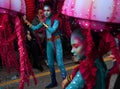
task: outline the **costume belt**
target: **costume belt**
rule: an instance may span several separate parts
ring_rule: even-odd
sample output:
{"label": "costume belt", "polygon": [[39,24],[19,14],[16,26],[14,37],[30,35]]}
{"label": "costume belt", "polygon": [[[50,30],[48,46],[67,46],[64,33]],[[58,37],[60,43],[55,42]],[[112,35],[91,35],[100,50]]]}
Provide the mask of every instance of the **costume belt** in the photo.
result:
{"label": "costume belt", "polygon": [[58,35],[50,38],[47,38],[47,41],[53,41],[59,39],[61,37]]}

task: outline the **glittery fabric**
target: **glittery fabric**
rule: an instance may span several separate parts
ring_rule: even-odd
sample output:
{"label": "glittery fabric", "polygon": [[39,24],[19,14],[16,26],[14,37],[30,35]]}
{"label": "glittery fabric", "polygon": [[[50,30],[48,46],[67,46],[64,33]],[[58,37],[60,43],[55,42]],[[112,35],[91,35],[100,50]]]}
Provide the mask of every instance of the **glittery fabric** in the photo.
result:
{"label": "glittery fabric", "polygon": [[83,29],[88,29],[86,28],[91,27],[91,29],[97,32],[99,32],[105,30],[109,30],[113,28],[115,23],[119,24],[120,22],[120,0],[65,0],[64,3],[62,10],[62,13],[69,16],[75,17],[77,21],[80,25],[80,27],[85,28]]}
{"label": "glittery fabric", "polygon": [[85,81],[82,76],[80,72],[81,71],[78,71],[75,76],[71,82],[65,89],[83,89],[85,84]]}
{"label": "glittery fabric", "polygon": [[75,17],[79,18],[92,20],[104,22],[109,22],[120,23],[120,18],[119,20],[120,14],[120,0],[65,0],[64,3],[62,10],[62,13],[66,15]]}
{"label": "glittery fabric", "polygon": [[17,17],[16,16],[15,23],[15,29],[18,40],[18,47],[20,48],[18,48],[20,56],[20,74],[21,78],[20,82],[19,89],[23,89],[24,87],[25,82],[27,82],[28,86],[30,83],[30,76],[31,74],[34,80],[35,84],[37,84],[37,81],[35,77],[34,73],[32,69],[32,67],[29,61],[28,54],[27,56],[27,51],[25,47],[25,42],[24,37],[25,37],[23,33],[24,33],[24,32],[20,19]]}
{"label": "glittery fabric", "polygon": [[[93,80],[89,77],[91,77],[93,76],[90,76],[90,74],[89,72],[91,72],[87,70],[87,71],[84,72],[88,74],[89,74],[88,77],[89,76],[88,80],[89,78],[89,82],[90,80],[92,84],[92,81],[94,85],[95,83],[95,85],[91,87],[93,88],[87,87],[89,88],[85,88],[86,86],[86,84],[88,81],[86,81],[86,79],[84,79],[80,72],[80,71],[79,69],[71,82],[66,88],[67,89],[106,89],[106,82],[107,72],[108,72],[106,67],[104,63],[103,63],[101,59],[97,58],[95,62],[96,68],[97,68],[97,72],[95,74],[94,71],[92,71],[96,78],[96,83],[93,82]],[[90,70],[89,67],[88,69]]]}
{"label": "glittery fabric", "polygon": [[6,10],[5,10],[6,9],[18,12],[20,13],[24,13],[25,15],[26,11],[26,7],[25,3],[26,5],[25,0],[14,0],[16,1],[10,0],[0,0],[0,9],[1,8],[5,8],[4,10],[2,10],[1,12],[1,9],[0,10],[1,13],[6,13]]}
{"label": "glittery fabric", "polygon": [[19,66],[20,68],[18,61],[17,63],[16,53],[14,49],[14,41],[16,37],[17,37],[15,31],[13,34],[12,30],[11,23],[9,19],[9,15],[7,14],[3,14],[3,17],[1,14],[1,18],[0,19],[1,19],[0,26],[0,56],[2,60],[2,66],[5,66],[8,72],[12,72],[15,68],[19,71]]}

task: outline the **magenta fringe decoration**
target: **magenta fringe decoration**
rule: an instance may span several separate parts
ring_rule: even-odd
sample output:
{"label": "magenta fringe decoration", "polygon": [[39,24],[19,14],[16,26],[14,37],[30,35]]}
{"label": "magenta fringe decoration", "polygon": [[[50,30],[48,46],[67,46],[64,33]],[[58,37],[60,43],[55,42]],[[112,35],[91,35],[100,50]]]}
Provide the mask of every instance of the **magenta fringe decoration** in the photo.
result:
{"label": "magenta fringe decoration", "polygon": [[26,13],[27,19],[31,22],[33,19],[35,15],[34,11],[35,13],[35,0],[25,0],[26,8]]}
{"label": "magenta fringe decoration", "polygon": [[34,79],[35,84],[37,84],[37,81],[34,74],[32,70],[32,67],[29,61],[29,60],[26,49],[25,44],[25,39],[24,30],[19,18],[17,17],[16,16],[15,23],[15,28],[18,40],[19,51],[20,57],[20,71],[21,79],[19,89],[24,89],[24,84],[26,81],[29,86],[30,79],[30,75],[32,75]]}
{"label": "magenta fringe decoration", "polygon": [[110,88],[109,87],[109,85],[110,79],[113,74],[117,74],[120,73],[120,49],[117,48],[116,43],[113,36],[108,32],[103,35],[103,36],[107,44],[108,42],[109,46],[110,51],[111,49],[112,55],[114,55],[117,63],[115,64],[109,72],[107,78],[107,88],[106,89]]}
{"label": "magenta fringe decoration", "polygon": [[16,34],[11,32],[13,31],[12,30],[11,25],[9,21],[8,15],[7,14],[3,14],[3,16],[1,16],[2,21],[0,27],[0,53],[2,61],[2,65],[5,66],[6,66],[8,72],[10,72],[16,68],[19,72],[19,65],[16,57],[16,53],[14,49],[14,39],[16,38]]}

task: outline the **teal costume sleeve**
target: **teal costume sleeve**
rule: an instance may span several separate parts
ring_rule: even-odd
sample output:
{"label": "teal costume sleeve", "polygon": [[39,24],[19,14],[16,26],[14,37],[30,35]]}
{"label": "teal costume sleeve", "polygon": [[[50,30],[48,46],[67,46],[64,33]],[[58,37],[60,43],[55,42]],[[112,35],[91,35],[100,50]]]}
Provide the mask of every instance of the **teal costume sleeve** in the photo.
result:
{"label": "teal costume sleeve", "polygon": [[53,25],[48,27],[47,29],[51,34],[55,32],[57,29],[59,25],[59,21],[58,20],[54,20],[54,21]]}
{"label": "teal costume sleeve", "polygon": [[73,79],[70,83],[65,89],[83,89],[85,85],[85,81],[82,76],[80,72],[79,70]]}
{"label": "teal costume sleeve", "polygon": [[33,24],[30,28],[33,30],[37,30],[43,26],[42,22],[41,24],[40,22],[39,24],[35,26]]}

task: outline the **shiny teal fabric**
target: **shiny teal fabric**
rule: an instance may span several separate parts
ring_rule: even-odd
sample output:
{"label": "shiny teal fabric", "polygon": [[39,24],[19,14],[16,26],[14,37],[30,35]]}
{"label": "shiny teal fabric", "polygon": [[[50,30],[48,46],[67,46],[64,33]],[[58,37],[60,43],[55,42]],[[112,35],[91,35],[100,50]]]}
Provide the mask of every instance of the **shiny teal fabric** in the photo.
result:
{"label": "shiny teal fabric", "polygon": [[107,72],[107,68],[104,62],[102,62],[102,59],[97,58],[95,62],[95,64],[97,68],[97,72],[96,76],[97,74],[96,80],[96,84],[94,88],[92,89],[106,89],[106,82]]}
{"label": "shiny teal fabric", "polygon": [[[63,61],[63,53],[61,40],[62,39],[58,38],[53,41],[51,40],[47,41],[47,46],[46,44],[47,48],[47,51],[46,49],[48,64],[49,68],[52,68],[49,66],[53,66],[54,64],[54,53],[56,55],[56,59],[59,67],[61,71],[62,78],[65,79],[66,75],[66,72]],[[57,36],[61,35],[60,34],[60,31],[58,27],[59,27],[59,21],[58,20],[54,20],[53,25],[51,22],[51,18],[47,18],[45,24],[49,25],[48,26],[48,27],[49,28],[45,29],[47,38],[52,38],[52,35]],[[31,29],[33,30],[38,30],[39,29],[44,25],[40,23],[38,25],[34,26],[32,24]]]}
{"label": "shiny teal fabric", "polygon": [[85,81],[82,76],[80,72],[81,71],[78,71],[73,79],[70,83],[65,89],[83,89],[85,84]]}
{"label": "shiny teal fabric", "polygon": [[[107,72],[107,68],[104,62],[102,62],[102,59],[97,58],[95,62],[95,64],[97,68],[96,81],[96,83],[94,87],[92,88],[95,89],[106,89],[106,80]],[[65,89],[84,89],[85,83],[85,81],[82,76],[80,72],[79,70],[73,79],[70,83]]]}

